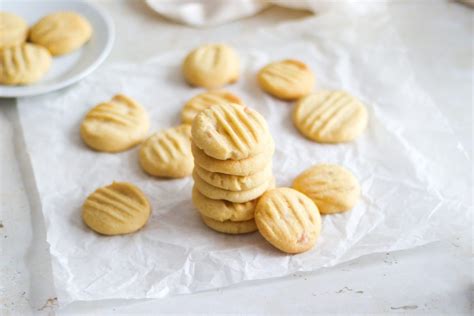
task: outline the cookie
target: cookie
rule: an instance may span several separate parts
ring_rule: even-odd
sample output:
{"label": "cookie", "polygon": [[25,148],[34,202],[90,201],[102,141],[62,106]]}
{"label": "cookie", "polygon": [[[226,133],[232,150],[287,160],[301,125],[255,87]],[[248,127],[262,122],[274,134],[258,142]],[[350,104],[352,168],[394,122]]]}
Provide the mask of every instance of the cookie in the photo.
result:
{"label": "cookie", "polygon": [[242,203],[250,201],[255,199],[262,195],[266,191],[271,187],[274,186],[274,180],[273,176],[268,179],[262,184],[255,188],[243,191],[230,191],[215,187],[207,183],[200,178],[197,173],[193,172],[193,177],[195,184],[195,186],[202,194],[211,199],[220,200],[225,200],[236,203]]}
{"label": "cookie", "polygon": [[264,169],[272,160],[272,156],[275,148],[273,142],[270,142],[266,150],[259,154],[243,160],[220,160],[209,157],[193,143],[192,143],[191,147],[194,158],[194,163],[201,168],[211,172],[229,174],[227,175],[248,176],[254,174]]}
{"label": "cookie", "polygon": [[101,103],[90,110],[86,115],[81,125],[80,130],[81,136],[84,142],[90,147],[98,151],[111,152],[117,152],[125,150],[134,146],[142,142],[146,138],[149,125],[149,121],[148,116],[144,108],[132,99],[121,94],[118,94],[109,101]]}
{"label": "cookie", "polygon": [[246,221],[254,218],[255,207],[257,202],[257,199],[241,203],[235,203],[228,201],[211,199],[202,194],[196,187],[193,187],[192,196],[192,200],[194,205],[202,216],[208,217],[216,221],[224,222],[225,221]]}
{"label": "cookie", "polygon": [[223,222],[214,220],[208,217],[200,215],[203,221],[209,228],[221,233],[232,234],[244,234],[253,232],[258,231],[254,220],[253,219],[246,221],[235,222],[231,221],[225,221]]}
{"label": "cookie", "polygon": [[214,105],[218,105],[230,103],[238,104],[243,105],[242,101],[238,97],[227,91],[222,90],[218,90],[212,91],[212,90],[197,95],[190,99],[184,106],[181,113],[181,119],[183,124],[191,124],[196,115],[203,110],[208,108]]}
{"label": "cookie", "polygon": [[303,194],[291,188],[277,188],[266,192],[258,201],[255,212],[255,221],[259,231],[264,238],[271,244],[282,251],[290,254],[303,252],[312,248],[320,234],[321,226],[321,218],[317,207],[312,200]]}
{"label": "cookie", "polygon": [[223,189],[231,191],[236,191],[247,190],[252,189],[262,184],[271,177],[272,173],[272,166],[271,161],[264,169],[248,176],[239,176],[231,175],[220,173],[211,172],[196,165],[194,170],[199,176],[202,180],[213,186]]}
{"label": "cookie", "polygon": [[364,105],[354,97],[343,91],[321,91],[305,97],[298,101],[294,107],[292,115],[294,125],[298,129],[301,134],[310,139],[322,143],[337,143],[350,141],[356,138],[366,128],[368,117],[367,111]]}
{"label": "cookie", "polygon": [[275,97],[285,100],[295,100],[310,93],[313,89],[315,84],[315,78],[308,66],[301,62],[296,60],[287,59],[278,62],[274,62],[267,65],[260,70],[257,76],[258,83],[263,90]]}
{"label": "cookie", "polygon": [[115,235],[132,233],[143,227],[149,218],[151,211],[150,204],[142,191],[132,184],[124,182],[115,182],[110,185],[98,189],[87,197],[83,205],[82,212],[82,218],[85,224],[91,229],[98,233],[105,235]]}
{"label": "cookie", "polygon": [[177,178],[184,177],[191,175],[194,166],[193,157],[191,151],[191,126],[183,124],[155,134],[150,137],[141,145],[139,153],[139,162],[143,169],[150,175],[161,177]]}
{"label": "cookie", "polygon": [[51,65],[52,59],[50,53],[44,48],[40,46],[28,43],[24,43],[16,46],[0,49],[0,84],[11,85],[19,85],[30,84],[39,81],[48,71]]}
{"label": "cookie", "polygon": [[358,181],[350,171],[340,166],[332,164],[318,164],[306,170],[296,177],[293,183],[293,188],[301,192],[311,198],[318,207],[319,211],[323,214],[329,214],[343,212],[352,209],[360,198],[360,187]]}
{"label": "cookie", "polygon": [[14,46],[19,45],[25,42],[28,34],[28,25],[26,21],[21,17],[11,13],[5,12],[0,12],[0,49]]}
{"label": "cookie", "polygon": [[35,24],[31,27],[29,37],[30,41],[39,45],[43,46],[48,49],[53,56],[62,55],[74,51],[82,46],[91,38],[92,32],[92,28],[88,20],[82,16],[74,12],[57,12],[48,15],[42,18]]}
{"label": "cookie", "polygon": [[185,79],[188,83],[195,86],[199,86],[207,88],[217,88],[233,82],[237,81],[239,77],[240,67],[239,57],[235,51],[229,46],[222,44],[209,44],[197,48],[190,52],[185,59],[182,68]]}
{"label": "cookie", "polygon": [[244,159],[255,155],[264,151],[271,137],[265,119],[257,112],[249,108],[234,104],[223,104],[219,106],[214,106],[200,112],[193,121],[192,128],[192,134],[193,142],[209,156],[216,159],[225,160],[229,159],[236,160]]}

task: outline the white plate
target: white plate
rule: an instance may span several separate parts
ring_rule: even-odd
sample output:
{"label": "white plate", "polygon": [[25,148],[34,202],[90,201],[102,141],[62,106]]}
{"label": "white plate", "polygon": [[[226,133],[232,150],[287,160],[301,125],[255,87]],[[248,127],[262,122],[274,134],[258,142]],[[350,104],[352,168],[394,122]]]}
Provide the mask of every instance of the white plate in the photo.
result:
{"label": "white plate", "polygon": [[30,1],[12,0],[6,1],[2,0],[0,10],[15,13],[27,20],[30,25],[34,23],[47,14],[57,11],[74,11],[82,15],[88,19],[93,28],[93,34],[90,40],[80,49],[69,54],[53,58],[53,62],[46,76],[38,82],[34,84],[22,86],[12,86],[0,85],[0,97],[18,97],[38,95],[63,88],[76,82],[93,72],[105,59],[109,54],[113,45],[115,34],[114,26],[112,20],[106,12],[92,4],[84,1],[73,0],[63,1]]}

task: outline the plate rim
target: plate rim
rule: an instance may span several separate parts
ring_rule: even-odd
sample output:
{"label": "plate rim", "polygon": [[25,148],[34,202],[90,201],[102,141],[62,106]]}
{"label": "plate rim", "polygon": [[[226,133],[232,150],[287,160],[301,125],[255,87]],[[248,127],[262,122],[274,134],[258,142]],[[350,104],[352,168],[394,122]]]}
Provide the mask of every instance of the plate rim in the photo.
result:
{"label": "plate rim", "polygon": [[11,92],[2,93],[0,90],[0,99],[11,98],[27,97],[41,95],[62,89],[80,81],[89,75],[101,65],[110,54],[115,40],[115,25],[110,15],[100,6],[90,1],[78,0],[68,0],[74,2],[81,3],[92,8],[102,19],[105,22],[106,28],[105,32],[109,34],[104,48],[92,63],[77,74],[63,81],[50,84],[36,90],[32,87],[27,85],[23,86],[26,89],[11,93]]}

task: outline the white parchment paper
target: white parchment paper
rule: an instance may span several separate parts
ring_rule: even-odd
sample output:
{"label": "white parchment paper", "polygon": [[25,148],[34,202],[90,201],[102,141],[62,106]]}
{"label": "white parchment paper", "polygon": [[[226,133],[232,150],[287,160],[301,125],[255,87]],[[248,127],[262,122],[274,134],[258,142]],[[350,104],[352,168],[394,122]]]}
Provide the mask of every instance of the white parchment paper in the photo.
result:
{"label": "white parchment paper", "polygon": [[[90,107],[121,92],[138,100],[150,113],[152,132],[178,124],[180,110],[185,101],[202,90],[188,87],[181,77],[180,64],[189,47],[161,54],[146,63],[108,65],[74,86],[56,93],[19,100],[19,112],[25,140],[41,200],[58,296],[61,305],[76,300],[94,300],[116,298],[154,298],[227,286],[244,281],[277,277],[300,271],[309,271],[343,262],[366,254],[414,247],[471,228],[470,163],[438,109],[418,86],[397,37],[385,15],[364,19],[338,13],[326,15],[300,23],[258,32],[247,38],[234,37],[228,41],[238,49],[242,60],[241,80],[227,88],[241,97],[247,105],[259,111],[267,120],[276,143],[273,164],[278,186],[288,186],[297,174],[315,163],[328,162],[340,164],[352,170],[362,185],[361,201],[351,212],[324,217],[321,237],[313,250],[291,257],[273,249],[258,233],[241,236],[229,236],[213,232],[202,224],[191,202],[192,179],[161,180],[146,176],[138,165],[137,148],[118,154],[97,153],[87,148],[79,137],[79,124]],[[255,77],[257,70],[270,61],[288,57],[298,58],[310,65],[317,77],[318,89],[344,89],[357,96],[367,105],[370,117],[367,131],[352,144],[322,145],[304,139],[291,124],[290,114],[292,105],[272,98],[258,88]],[[113,181],[129,181],[141,188],[150,199],[153,210],[150,220],[143,229],[132,235],[112,237],[99,236],[85,227],[80,216],[82,202],[95,189]]]}

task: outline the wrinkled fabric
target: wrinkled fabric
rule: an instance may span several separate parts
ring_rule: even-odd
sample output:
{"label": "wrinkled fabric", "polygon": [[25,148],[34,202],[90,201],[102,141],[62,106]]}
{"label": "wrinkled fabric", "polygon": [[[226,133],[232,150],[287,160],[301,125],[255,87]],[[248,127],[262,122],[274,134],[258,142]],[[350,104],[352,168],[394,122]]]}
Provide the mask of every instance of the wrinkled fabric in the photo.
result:
{"label": "wrinkled fabric", "polygon": [[[146,0],[149,7],[161,15],[167,18],[180,23],[198,27],[203,27],[217,25],[252,16],[257,14],[272,5],[276,5],[284,8],[309,11],[315,14],[323,13],[332,10],[349,10],[353,12],[367,12],[373,10],[375,5],[369,1],[363,2],[356,0],[272,0],[234,0],[230,1],[214,0]],[[377,1],[378,6],[386,0]]]}

